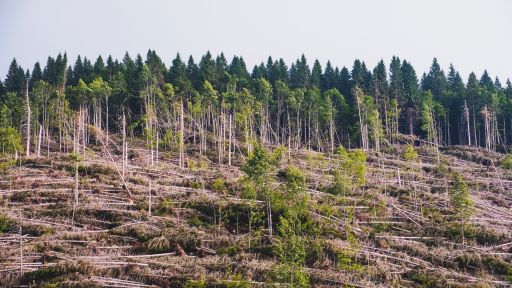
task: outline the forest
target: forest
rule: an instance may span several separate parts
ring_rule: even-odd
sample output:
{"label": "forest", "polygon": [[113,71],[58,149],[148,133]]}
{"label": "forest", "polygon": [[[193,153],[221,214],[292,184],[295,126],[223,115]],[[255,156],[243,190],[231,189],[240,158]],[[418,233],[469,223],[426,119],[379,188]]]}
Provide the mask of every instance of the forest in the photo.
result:
{"label": "forest", "polygon": [[509,79],[503,86],[498,78],[492,79],[486,70],[479,78],[472,72],[465,82],[452,64],[446,74],[434,58],[430,70],[419,79],[412,64],[397,57],[392,58],[388,69],[382,60],[371,71],[361,60],[355,60],[351,69],[334,67],[328,61],[324,70],[318,61],[314,62],[311,69],[304,55],[289,67],[282,59],[276,60],[270,57],[249,73],[242,57],[235,56],[229,63],[222,53],[214,58],[208,51],[197,64],[192,57],[185,64],[179,53],[168,68],[154,50],[149,50],[145,60],[139,55],[133,60],[127,52],[121,62],[108,56],[106,63],[100,55],[94,62],[79,55],[73,65],[69,64],[66,54],[48,58],[46,66],[36,63],[31,71],[20,67],[14,58],[10,66],[5,80],[0,86],[0,126],[2,130],[2,149],[11,152],[25,147],[23,153],[40,155],[52,145],[58,145],[60,151],[69,151],[74,138],[88,141],[86,125],[91,125],[106,132],[118,133],[124,130],[129,137],[140,136],[147,140],[147,146],[156,151],[175,145],[179,146],[183,154],[187,146],[199,144],[200,153],[214,152],[219,163],[230,162],[233,154],[250,149],[250,140],[257,140],[265,144],[332,152],[340,145],[347,147],[379,150],[382,145],[402,143],[410,137],[436,145],[465,145],[485,148],[489,150],[504,149],[512,138],[512,86]]}
{"label": "forest", "polygon": [[222,55],[204,54],[197,64],[191,55],[185,63],[179,53],[168,68],[154,50],[148,50],[146,57],[125,55],[123,59],[79,57],[70,64],[66,53],[48,58],[46,65],[35,63],[32,70],[24,69],[13,59],[4,82],[0,82],[0,287],[196,287],[200,288],[299,287],[510,287],[512,280],[512,154],[507,153],[512,141],[512,85],[508,78],[504,86],[486,71],[479,77],[472,73],[464,80],[452,64],[446,74],[435,57],[429,71],[419,76],[410,62],[393,57],[388,68],[382,59],[371,71],[362,60],[355,60],[351,68],[309,63],[304,55],[290,65],[270,57],[249,72],[243,57],[235,56],[230,62]]}

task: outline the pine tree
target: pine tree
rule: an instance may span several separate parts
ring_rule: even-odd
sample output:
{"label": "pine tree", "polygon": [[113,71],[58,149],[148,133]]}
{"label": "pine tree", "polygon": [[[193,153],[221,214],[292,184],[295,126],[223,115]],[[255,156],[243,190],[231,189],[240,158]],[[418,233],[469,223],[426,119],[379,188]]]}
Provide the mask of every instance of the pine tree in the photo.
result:
{"label": "pine tree", "polygon": [[464,180],[464,178],[458,173],[453,173],[452,179],[453,183],[452,187],[449,191],[450,205],[453,207],[456,219],[460,222],[460,226],[463,244],[464,246],[464,229],[466,225],[468,220],[471,216],[473,212],[473,202],[470,197],[468,186]]}
{"label": "pine tree", "polygon": [[31,91],[36,83],[41,80],[42,80],[43,77],[41,68],[39,62],[36,62],[33,69],[30,77],[29,88]]}
{"label": "pine tree", "polygon": [[405,60],[404,60],[400,69],[400,73],[402,81],[402,85],[401,98],[397,99],[400,105],[400,108],[402,112],[402,122],[404,126],[403,132],[408,131],[409,135],[413,135],[415,127],[414,128],[415,119],[418,109],[420,105],[419,95],[420,93],[418,85],[418,79],[415,71],[411,64]]}
{"label": "pine tree", "polygon": [[[322,83],[319,87],[324,91],[331,89],[336,87],[337,79],[337,75],[330,62],[331,61],[328,61],[322,78]],[[343,92],[339,90],[339,87],[338,89],[342,94]],[[343,95],[347,95],[349,94],[345,94]]]}
{"label": "pine tree", "polygon": [[423,79],[421,84],[424,91],[431,90],[434,100],[439,101],[443,96],[447,87],[447,81],[444,72],[440,67],[438,63],[436,58],[434,58],[428,74],[427,74],[425,79]]}
{"label": "pine tree", "polygon": [[94,73],[95,77],[100,77],[104,79],[102,80],[107,80],[108,78],[106,74],[106,70],[105,65],[103,59],[100,54],[94,64]]}
{"label": "pine tree", "polygon": [[16,59],[13,59],[9,67],[4,83],[5,87],[8,92],[16,92],[20,93],[24,91],[24,85],[26,80],[24,70],[19,66],[18,65]]}
{"label": "pine tree", "polygon": [[323,89],[322,83],[324,82],[323,80],[322,73],[322,69],[319,61],[316,59],[313,66],[311,74],[311,85],[314,86],[318,87]]}

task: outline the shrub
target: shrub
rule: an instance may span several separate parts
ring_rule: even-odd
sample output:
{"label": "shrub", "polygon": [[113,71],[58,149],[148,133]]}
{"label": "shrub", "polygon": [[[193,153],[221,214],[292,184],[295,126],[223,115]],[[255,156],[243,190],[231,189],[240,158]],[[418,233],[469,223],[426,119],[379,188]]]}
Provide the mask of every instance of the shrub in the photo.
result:
{"label": "shrub", "polygon": [[227,194],[228,191],[225,183],[224,179],[220,178],[215,178],[210,185],[210,188],[213,192],[223,194]]}
{"label": "shrub", "polygon": [[184,283],[183,287],[186,288],[205,288],[206,286],[206,282],[203,280],[188,280]]}
{"label": "shrub", "polygon": [[222,284],[227,288],[247,288],[251,287],[248,281],[245,280],[240,274],[236,274],[236,275],[231,278],[233,279],[222,281],[223,282]]}
{"label": "shrub", "polygon": [[171,244],[169,240],[165,237],[161,236],[162,237],[157,237],[150,240],[144,244],[148,252],[153,253],[164,253],[170,251],[171,247]]}
{"label": "shrub", "polygon": [[52,281],[59,282],[59,280],[64,280],[69,279],[71,275],[77,273],[83,275],[90,275],[94,273],[94,267],[93,267],[86,263],[80,261],[76,263],[58,263],[57,265],[45,267],[34,271],[28,272],[23,276],[22,283],[35,283],[42,284],[42,282]]}
{"label": "shrub", "polygon": [[156,210],[160,215],[171,214],[173,213],[173,207],[174,205],[171,199],[167,198],[164,198],[158,205]]}
{"label": "shrub", "polygon": [[402,155],[403,158],[407,161],[413,161],[417,160],[418,156],[418,154],[414,148],[411,144],[407,144]]}
{"label": "shrub", "polygon": [[14,224],[12,220],[6,216],[2,215],[0,215],[0,234],[6,233],[7,232],[13,228]]}
{"label": "shrub", "polygon": [[338,157],[340,161],[340,165],[334,172],[334,182],[333,192],[337,194],[344,194],[348,193],[352,190],[358,188],[366,183],[366,153],[361,149],[356,149],[353,151],[348,151],[342,146],[340,146],[337,151]]}
{"label": "shrub", "polygon": [[508,169],[507,170],[512,168],[512,154],[509,154],[502,160],[501,165],[504,169]]}
{"label": "shrub", "polygon": [[3,127],[5,128],[0,128],[0,153],[14,154],[16,152],[23,150],[23,145],[22,147],[20,133],[13,127]]}
{"label": "shrub", "polygon": [[293,287],[310,287],[309,280],[309,275],[305,272],[299,267],[294,264],[278,264],[273,267],[271,275],[273,280],[282,283],[286,283]]}
{"label": "shrub", "polygon": [[193,181],[189,183],[190,188],[197,189],[203,188],[202,187],[202,183],[195,181]]}

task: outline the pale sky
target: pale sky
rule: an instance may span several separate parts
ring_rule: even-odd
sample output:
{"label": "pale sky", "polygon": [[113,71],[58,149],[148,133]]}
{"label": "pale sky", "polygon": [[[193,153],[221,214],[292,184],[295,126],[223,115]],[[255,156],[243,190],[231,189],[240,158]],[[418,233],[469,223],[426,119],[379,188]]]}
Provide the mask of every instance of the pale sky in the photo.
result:
{"label": "pale sky", "polygon": [[105,59],[109,54],[120,60],[127,50],[133,58],[139,52],[144,58],[148,49],[155,49],[168,66],[178,51],[184,58],[192,54],[197,62],[208,49],[215,55],[223,51],[229,60],[236,54],[244,57],[250,73],[253,65],[265,61],[270,54],[274,59],[282,57],[289,65],[304,52],[311,66],[316,57],[324,67],[328,59],[336,66],[351,66],[356,58],[363,60],[371,70],[382,57],[388,67],[392,55],[411,61],[419,76],[429,68],[433,57],[437,57],[445,72],[452,62],[465,78],[473,70],[479,78],[485,68],[492,76],[498,76],[503,83],[512,76],[512,0],[355,0],[351,1],[305,0],[193,0],[173,1],[144,0],[0,0],[0,77],[3,81],[13,56],[24,69],[31,69],[37,60],[44,66],[48,55],[56,56],[60,52],[67,52],[69,62],[73,64],[78,54],[95,60],[100,53]]}

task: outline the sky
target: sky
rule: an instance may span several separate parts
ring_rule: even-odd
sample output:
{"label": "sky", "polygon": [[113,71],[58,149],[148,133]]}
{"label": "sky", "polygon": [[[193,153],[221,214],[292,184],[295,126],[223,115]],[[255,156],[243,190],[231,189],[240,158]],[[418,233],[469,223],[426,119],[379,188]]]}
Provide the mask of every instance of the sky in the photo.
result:
{"label": "sky", "polygon": [[492,77],[497,76],[503,81],[512,76],[512,0],[366,0],[351,1],[339,0],[186,0],[180,1],[166,0],[0,0],[0,79],[4,79],[10,63],[14,56],[22,67],[31,69],[37,60],[44,65],[49,55],[55,56],[60,52],[67,52],[69,63],[73,63],[79,54],[95,60],[99,54],[105,58],[110,54],[115,58],[121,59],[127,50],[132,57],[139,53],[144,57],[148,49],[154,49],[168,66],[178,51],[184,57],[193,56],[197,61],[208,50],[215,55],[223,51],[229,61],[234,55],[242,56],[250,71],[255,64],[266,62],[267,57],[282,58],[289,65],[304,53],[312,67],[313,60],[318,59],[324,68],[328,59],[335,66],[351,67],[356,58],[363,60],[371,70],[382,58],[388,66],[392,55],[411,61],[419,77],[429,69],[432,59],[436,56],[444,71],[452,62],[465,80],[471,71],[480,76],[486,68]]}

